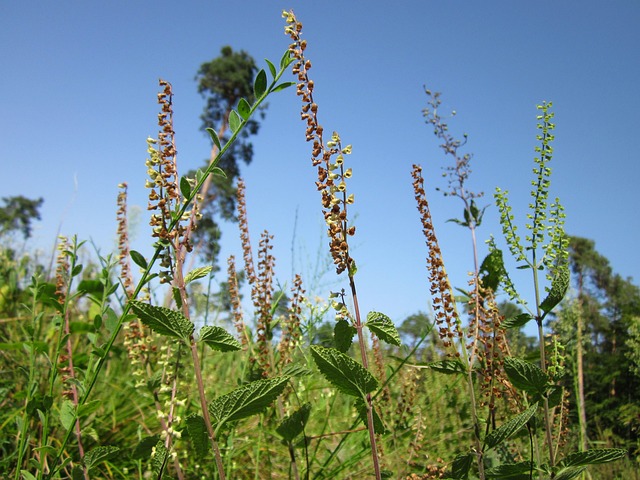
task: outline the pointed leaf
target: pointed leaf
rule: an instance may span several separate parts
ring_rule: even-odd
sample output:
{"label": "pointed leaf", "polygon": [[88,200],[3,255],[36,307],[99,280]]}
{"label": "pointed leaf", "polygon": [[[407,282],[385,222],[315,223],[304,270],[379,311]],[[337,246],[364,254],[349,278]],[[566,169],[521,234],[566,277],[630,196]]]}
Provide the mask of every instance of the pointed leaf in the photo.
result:
{"label": "pointed leaf", "polygon": [[535,413],[538,407],[538,403],[534,403],[533,405],[523,412],[487,435],[485,439],[483,451],[487,451],[498,445],[516,433],[526,425],[526,424]]}
{"label": "pointed leaf", "polygon": [[271,93],[275,93],[290,87],[297,84],[296,83],[296,82],[287,81],[279,84],[272,89],[271,88]]}
{"label": "pointed leaf", "polygon": [[229,115],[229,126],[230,130],[234,133],[238,130],[242,122],[242,120],[239,115],[235,110],[232,110]]}
{"label": "pointed leaf", "polygon": [[110,457],[115,453],[121,449],[115,446],[99,446],[92,449],[86,453],[82,461],[89,471],[95,466]]}
{"label": "pointed leaf", "polygon": [[318,368],[325,378],[329,381],[337,388],[344,393],[356,397],[363,397],[377,388],[378,382],[364,367],[351,358],[335,349],[313,345],[311,349],[312,356]]}
{"label": "pointed leaf", "polygon": [[587,466],[581,466],[579,467],[571,467],[565,468],[561,470],[554,476],[554,480],[570,480],[579,477],[586,469],[587,471]]}
{"label": "pointed leaf", "polygon": [[310,415],[311,407],[311,403],[306,403],[290,415],[284,418],[276,430],[276,431],[284,440],[289,442],[302,433]]}
{"label": "pointed leaf", "polygon": [[198,267],[191,271],[186,275],[184,279],[185,285],[191,282],[209,275],[213,268],[212,266],[207,266],[203,267]]}
{"label": "pointed leaf", "polygon": [[222,169],[218,167],[214,167],[211,172],[213,175],[220,176],[224,178],[227,178],[227,174]]}
{"label": "pointed leaf", "polygon": [[514,357],[506,357],[504,363],[505,371],[509,379],[514,386],[531,394],[543,395],[546,391],[549,385],[548,378],[541,368],[534,364]]}
{"label": "pointed leaf", "polygon": [[187,431],[196,452],[197,458],[198,460],[202,460],[207,456],[209,449],[209,440],[205,422],[202,416],[195,414],[191,414],[186,419],[185,424],[186,422]]}
{"label": "pointed leaf", "polygon": [[516,316],[506,319],[500,324],[500,328],[506,329],[517,328],[524,326],[524,325],[534,318],[529,313],[522,313]]}
{"label": "pointed leaf", "polygon": [[188,177],[183,176],[180,180],[180,190],[182,194],[183,198],[188,199],[191,193],[191,185],[187,178]]}
{"label": "pointed leaf", "polygon": [[275,377],[277,378],[259,380],[240,387],[227,394],[217,398],[210,403],[209,408],[210,413],[216,420],[219,427],[225,423],[248,417],[262,412],[282,393],[290,377]]}
{"label": "pointed leaf", "polygon": [[236,351],[242,348],[239,342],[223,328],[215,326],[205,326],[200,329],[198,341],[204,342],[207,345],[214,350],[225,352],[228,351]]}
{"label": "pointed leaf", "polygon": [[73,403],[69,400],[64,400],[60,408],[59,417],[61,425],[67,430],[71,429],[76,419],[75,410]]}
{"label": "pointed leaf", "polygon": [[606,463],[618,460],[626,456],[628,452],[624,449],[608,448],[606,449],[593,449],[575,453],[569,455],[560,462],[560,464],[566,467],[599,464]]}
{"label": "pointed leaf", "polygon": [[254,82],[254,92],[256,99],[260,99],[264,94],[266,90],[267,86],[267,79],[266,72],[262,68],[258,73]]}
{"label": "pointed leaf", "polygon": [[456,456],[452,463],[452,468],[449,479],[450,478],[458,480],[467,480],[469,472],[473,463],[474,457],[470,452],[466,454],[460,454]]}
{"label": "pointed leaf", "polygon": [[206,130],[209,134],[214,144],[218,149],[219,150],[221,150],[221,146],[220,141],[216,132],[213,128],[206,128]]}
{"label": "pointed leaf", "polygon": [[146,270],[148,268],[146,259],[138,252],[134,250],[130,250],[130,255],[134,263],[142,268]]}
{"label": "pointed leaf", "polygon": [[395,326],[389,317],[379,312],[368,312],[365,325],[379,337],[382,340],[389,344],[400,346],[401,342],[400,337]]}
{"label": "pointed leaf", "polygon": [[156,444],[152,452],[151,457],[151,470],[156,476],[160,474],[166,464],[167,458],[169,454],[169,450],[165,446],[163,440],[159,440]]}
{"label": "pointed leaf", "polygon": [[[355,402],[355,406],[358,412],[359,416],[365,427],[368,427],[367,407],[364,399],[358,397]],[[377,435],[378,434],[382,435],[388,432],[386,427],[380,416],[374,407],[372,411],[373,415],[374,431]]]}
{"label": "pointed leaf", "polygon": [[305,365],[291,363],[283,368],[282,373],[284,375],[292,377],[297,377],[308,376],[312,374],[312,370]]}
{"label": "pointed leaf", "polygon": [[238,104],[238,108],[237,109],[239,114],[242,119],[246,120],[249,118],[250,114],[251,107],[250,106],[246,99],[242,98],[241,98]]}
{"label": "pointed leaf", "polygon": [[134,312],[144,324],[157,333],[167,336],[180,338],[188,341],[194,330],[194,324],[179,312],[168,309],[163,307],[150,305],[136,300],[131,302],[132,308]]}
{"label": "pointed leaf", "polygon": [[86,403],[82,405],[79,405],[77,414],[79,418],[83,418],[95,412],[102,404],[102,400],[95,400]]}
{"label": "pointed leaf", "polygon": [[277,72],[275,65],[269,60],[265,58],[265,62],[267,63],[272,76],[275,79]]}
{"label": "pointed leaf", "polygon": [[293,60],[291,56],[291,52],[288,48],[284,53],[282,57],[281,56],[280,65],[281,69],[285,69]]}
{"label": "pointed leaf", "polygon": [[549,313],[552,309],[562,301],[568,289],[570,282],[570,273],[568,265],[562,265],[558,270],[552,282],[552,285],[548,295],[539,306],[545,313]]}
{"label": "pointed leaf", "polygon": [[351,347],[353,338],[357,331],[349,322],[341,318],[336,324],[334,328],[334,342],[336,349],[345,354],[349,349]]}
{"label": "pointed leaf", "polygon": [[440,373],[447,374],[466,374],[466,370],[464,364],[459,360],[443,360],[441,361],[431,362],[426,365],[427,367]]}

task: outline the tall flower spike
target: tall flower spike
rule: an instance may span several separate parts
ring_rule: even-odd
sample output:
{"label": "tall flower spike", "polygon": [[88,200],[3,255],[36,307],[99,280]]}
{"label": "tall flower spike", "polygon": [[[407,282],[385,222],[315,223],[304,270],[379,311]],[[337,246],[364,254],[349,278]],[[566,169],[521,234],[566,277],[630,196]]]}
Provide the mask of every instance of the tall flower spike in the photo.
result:
{"label": "tall flower spike", "polygon": [[133,279],[131,271],[131,266],[129,258],[129,245],[128,230],[127,207],[127,183],[122,183],[118,186],[120,190],[117,197],[117,219],[118,253],[118,262],[120,266],[120,276],[126,293],[129,298],[133,295],[134,289]]}
{"label": "tall flower spike", "polygon": [[307,141],[312,142],[312,165],[316,167],[318,172],[317,188],[321,195],[322,206],[329,239],[330,250],[338,275],[347,269],[351,275],[354,271],[355,264],[349,252],[348,237],[355,235],[355,226],[348,226],[347,206],[354,203],[354,195],[347,192],[347,181],[352,175],[352,169],[344,167],[344,156],[350,154],[352,149],[351,145],[342,146],[341,139],[337,133],[333,132],[331,139],[325,143],[323,136],[324,129],[319,123],[317,113],[318,107],[313,98],[314,82],[308,77],[308,72],[311,67],[311,61],[305,58],[306,40],[301,39],[302,24],[296,18],[293,12],[284,11],[283,16],[286,20],[285,32],[293,41],[289,49],[295,59],[292,70],[298,81],[297,94],[302,100],[301,118],[306,124],[305,136]]}

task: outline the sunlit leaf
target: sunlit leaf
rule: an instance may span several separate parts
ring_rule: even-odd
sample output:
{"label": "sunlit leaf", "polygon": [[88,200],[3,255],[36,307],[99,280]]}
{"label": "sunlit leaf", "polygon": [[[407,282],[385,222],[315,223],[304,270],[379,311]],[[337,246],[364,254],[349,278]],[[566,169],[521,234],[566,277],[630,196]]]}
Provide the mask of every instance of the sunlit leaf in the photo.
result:
{"label": "sunlit leaf", "polygon": [[262,68],[258,73],[254,82],[254,93],[256,98],[259,99],[263,96],[266,91],[267,85],[267,79],[266,72]]}
{"label": "sunlit leaf", "polygon": [[302,433],[310,415],[311,407],[311,403],[305,403],[305,404],[288,416],[284,418],[275,431],[286,441],[291,441],[296,437]]}
{"label": "sunlit leaf", "polygon": [[560,462],[560,465],[567,467],[587,465],[600,464],[606,463],[618,460],[626,456],[627,454],[627,450],[614,448],[608,448],[606,449],[593,449],[575,453],[569,455]]}
{"label": "sunlit leaf", "polygon": [[147,269],[147,262],[145,258],[138,252],[134,250],[130,250],[130,255],[134,263],[144,269]]}
{"label": "sunlit leaf", "polygon": [[214,350],[225,352],[228,351],[236,351],[241,349],[240,343],[230,334],[223,328],[215,326],[205,326],[200,329],[198,341],[204,342],[207,345]]}
{"label": "sunlit leaf", "polygon": [[188,273],[184,278],[185,285],[191,283],[191,282],[209,275],[213,268],[212,266],[206,266],[202,267],[198,267]]}
{"label": "sunlit leaf", "polygon": [[250,114],[251,107],[250,106],[246,99],[242,98],[241,98],[238,104],[238,108],[237,109],[239,114],[242,119],[246,120],[249,118]]}
{"label": "sunlit leaf", "polygon": [[501,426],[497,429],[490,432],[485,439],[483,451],[490,450],[512,436],[525,426],[530,419],[535,413],[538,407],[538,403],[534,403],[533,405],[523,412]]}
{"label": "sunlit leaf", "polygon": [[335,349],[313,345],[311,349],[312,356],[318,368],[325,378],[341,391],[346,394],[357,397],[363,397],[368,393],[373,391],[377,388],[378,382],[363,366],[348,356]]}
{"label": "sunlit leaf", "polygon": [[562,301],[568,289],[570,282],[570,273],[568,265],[562,265],[558,270],[552,282],[552,285],[547,297],[543,301],[540,305],[540,307],[545,313],[549,313],[552,309]]}
{"label": "sunlit leaf", "polygon": [[162,307],[148,304],[136,300],[131,302],[132,308],[135,313],[143,323],[157,333],[167,336],[181,338],[188,341],[194,330],[194,324],[179,312]]}
{"label": "sunlit leaf", "polygon": [[337,350],[344,353],[348,351],[352,344],[353,337],[357,332],[355,328],[347,321],[343,319],[341,319],[336,322],[334,329],[334,343]]}
{"label": "sunlit leaf", "polygon": [[379,339],[389,344],[400,346],[401,342],[400,337],[395,326],[390,318],[383,314],[378,312],[368,312],[365,325],[380,338]]}
{"label": "sunlit leaf", "polygon": [[218,149],[219,150],[221,150],[221,146],[220,141],[216,132],[213,128],[206,128],[206,130],[209,134],[214,144]]}
{"label": "sunlit leaf", "polygon": [[533,394],[543,395],[546,391],[549,385],[548,377],[542,369],[533,363],[512,357],[506,357],[504,363],[505,371],[513,386],[528,393]]}
{"label": "sunlit leaf", "polygon": [[229,115],[229,127],[234,134],[239,128],[242,122],[242,120],[239,115],[235,110],[232,110]]}
{"label": "sunlit leaf", "polygon": [[95,447],[85,454],[83,461],[84,465],[90,470],[95,466],[105,460],[111,457],[121,449],[115,446],[99,446]]}

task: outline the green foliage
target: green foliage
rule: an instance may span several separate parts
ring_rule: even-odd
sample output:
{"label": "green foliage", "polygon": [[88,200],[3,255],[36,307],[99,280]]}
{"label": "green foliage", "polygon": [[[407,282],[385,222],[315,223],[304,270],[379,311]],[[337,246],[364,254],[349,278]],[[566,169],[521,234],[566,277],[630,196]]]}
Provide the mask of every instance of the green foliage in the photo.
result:
{"label": "green foliage", "polygon": [[357,362],[343,353],[335,349],[318,346],[311,346],[310,350],[315,363],[321,374],[339,390],[348,395],[360,398],[373,391],[377,388],[378,384],[377,380],[372,376],[370,372]]}
{"label": "green foliage", "polygon": [[395,326],[390,318],[383,314],[378,312],[368,312],[365,326],[369,328],[374,333],[382,340],[389,344],[397,346],[401,345],[400,337]]}
{"label": "green foliage", "polygon": [[138,301],[131,301],[131,308],[144,324],[150,328],[155,332],[162,335],[173,337],[188,341],[193,333],[194,329],[194,324],[179,312],[167,308],[152,305]]}
{"label": "green foliage", "polygon": [[23,196],[13,196],[11,197],[3,197],[4,206],[0,208],[0,235],[5,235],[14,232],[20,232],[25,240],[31,236],[32,222],[41,219],[40,212],[44,199],[40,198],[36,200],[29,199]]}

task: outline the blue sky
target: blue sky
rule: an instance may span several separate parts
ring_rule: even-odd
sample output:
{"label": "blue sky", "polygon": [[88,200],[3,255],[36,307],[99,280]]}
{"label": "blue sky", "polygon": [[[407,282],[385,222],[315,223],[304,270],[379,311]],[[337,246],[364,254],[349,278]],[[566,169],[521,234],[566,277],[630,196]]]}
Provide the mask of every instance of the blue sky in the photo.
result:
{"label": "blue sky", "polygon": [[[423,85],[443,93],[444,109],[459,112],[450,124],[455,134],[469,133],[468,151],[473,153],[471,188],[486,192],[485,203],[491,203],[495,186],[510,190],[515,213],[523,218],[528,201],[536,131],[536,103],[554,101],[556,136],[551,196],[559,195],[566,209],[568,233],[595,239],[598,250],[610,259],[615,270],[638,281],[640,258],[635,249],[640,225],[637,212],[639,167],[640,97],[640,4],[636,1],[599,2],[415,1],[390,2],[214,1],[113,1],[107,2],[0,2],[1,163],[4,175],[0,196],[23,195],[46,200],[31,245],[50,251],[57,231],[95,241],[105,254],[115,247],[115,203],[118,182],[128,181],[131,207],[139,206],[140,217],[134,246],[148,254],[145,178],[145,138],[156,135],[157,83],[159,76],[173,83],[179,169],[183,172],[201,165],[208,154],[209,140],[199,129],[199,116],[204,104],[193,79],[200,64],[217,56],[223,44],[247,51],[264,66],[263,58],[278,60],[290,42],[284,34],[280,10],[293,8],[304,26],[320,118],[326,130],[337,130],[354,151],[348,160],[354,172],[349,188],[355,194],[356,234],[353,254],[359,266],[358,284],[362,310],[381,310],[397,321],[429,306],[424,244],[412,194],[410,172],[412,163],[422,163],[432,212],[453,283],[464,287],[472,262],[469,234],[445,220],[460,216],[461,204],[434,191],[446,185],[440,169],[447,164],[421,114],[426,102]],[[273,96],[259,135],[254,140],[254,162],[242,172],[246,180],[250,228],[256,247],[261,230],[268,229],[275,237],[278,279],[288,284],[292,270],[302,272],[310,285],[318,252],[326,253],[320,204],[294,89]],[[242,256],[235,225],[225,228],[222,255]],[[501,236],[495,207],[488,208],[479,239]],[[330,270],[324,286],[313,293],[326,297],[328,290],[343,286]]]}

